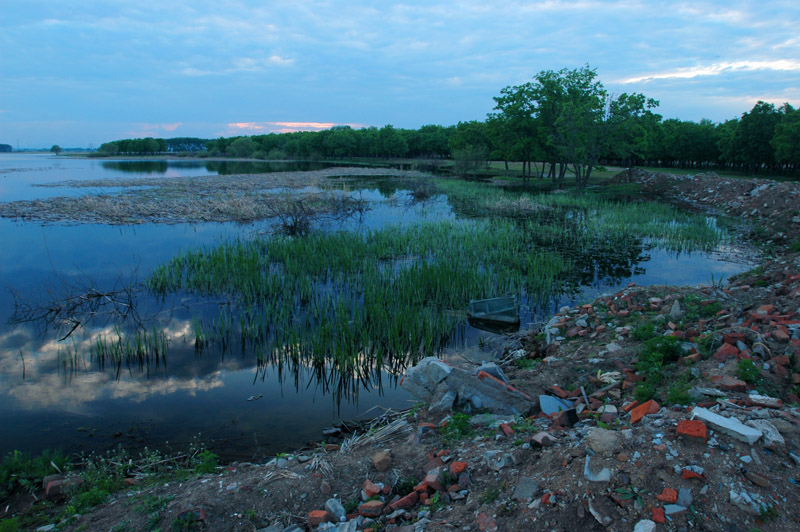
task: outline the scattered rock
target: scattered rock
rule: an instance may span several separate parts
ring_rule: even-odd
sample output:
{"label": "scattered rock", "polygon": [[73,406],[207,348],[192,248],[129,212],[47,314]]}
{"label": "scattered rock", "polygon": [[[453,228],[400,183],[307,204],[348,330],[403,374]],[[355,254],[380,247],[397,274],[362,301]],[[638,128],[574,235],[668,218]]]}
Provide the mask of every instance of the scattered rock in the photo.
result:
{"label": "scattered rock", "polygon": [[714,428],[740,441],[750,444],[754,443],[764,434],[759,430],[745,425],[733,418],[725,417],[714,413],[704,408],[697,407],[692,410],[692,419],[698,418]]}

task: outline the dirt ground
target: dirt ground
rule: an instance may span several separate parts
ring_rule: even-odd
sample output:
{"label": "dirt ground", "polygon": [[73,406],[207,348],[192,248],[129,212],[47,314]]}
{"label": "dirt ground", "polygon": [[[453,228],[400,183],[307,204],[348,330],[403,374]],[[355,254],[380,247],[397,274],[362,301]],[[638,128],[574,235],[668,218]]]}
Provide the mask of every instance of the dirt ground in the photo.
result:
{"label": "dirt ground", "polygon": [[[169,530],[260,531],[307,530],[484,531],[551,530],[555,531],[632,530],[787,531],[800,529],[800,360],[800,255],[790,250],[800,230],[800,188],[797,184],[720,178],[712,174],[681,176],[635,173],[647,196],[658,195],[750,221],[749,237],[769,242],[771,255],[757,268],[715,287],[629,287],[617,293],[558,312],[542,331],[526,331],[505,339],[501,365],[512,386],[534,398],[528,417],[433,415],[422,407],[369,434],[335,440],[277,458],[266,464],[234,463],[202,476],[147,485],[146,479],[130,479],[131,488],[62,527],[66,530]],[[651,401],[636,390],[651,381],[643,362],[648,336],[677,338],[678,352],[663,367]],[[542,394],[572,401],[576,409],[547,415],[538,406]],[[329,500],[336,499],[346,508],[343,522]],[[726,418],[723,424],[705,412]]]}

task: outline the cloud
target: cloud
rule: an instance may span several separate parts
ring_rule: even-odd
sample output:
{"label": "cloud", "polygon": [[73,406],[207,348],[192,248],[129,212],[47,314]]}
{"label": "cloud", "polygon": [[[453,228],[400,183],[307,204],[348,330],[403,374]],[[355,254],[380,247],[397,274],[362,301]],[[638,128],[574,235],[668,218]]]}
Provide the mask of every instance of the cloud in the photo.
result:
{"label": "cloud", "polygon": [[353,128],[362,128],[365,124],[352,123],[318,122],[302,121],[267,121],[263,122],[236,122],[227,124],[227,130],[217,134],[221,136],[230,135],[241,135],[251,133],[259,134],[270,133],[282,133],[304,131],[322,131],[337,126],[349,126]]}
{"label": "cloud", "polygon": [[180,71],[183,75],[196,77],[209,76],[228,75],[242,73],[258,73],[266,71],[271,67],[287,67],[293,65],[295,61],[293,58],[281,56],[277,54],[273,54],[263,58],[243,57],[235,58],[231,66],[222,66],[215,68],[198,68],[192,65],[183,66]]}
{"label": "cloud", "polygon": [[714,76],[732,72],[755,71],[761,71],[766,70],[800,72],[800,61],[780,59],[768,61],[741,61],[714,63],[709,65],[680,68],[670,71],[627,78],[617,81],[621,83],[644,83],[661,79],[689,79],[702,76]]}

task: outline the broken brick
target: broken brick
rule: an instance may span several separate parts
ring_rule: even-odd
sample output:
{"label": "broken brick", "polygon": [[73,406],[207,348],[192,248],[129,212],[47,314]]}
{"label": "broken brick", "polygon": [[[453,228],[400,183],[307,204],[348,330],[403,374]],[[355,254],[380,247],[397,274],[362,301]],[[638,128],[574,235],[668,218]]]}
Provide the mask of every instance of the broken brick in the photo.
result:
{"label": "broken brick", "polygon": [[668,504],[673,504],[677,502],[678,494],[676,490],[668,487],[663,490],[661,494],[657,495],[657,499]]}
{"label": "broken brick", "polygon": [[699,420],[679,420],[677,427],[677,434],[680,436],[684,436],[689,438],[698,439],[706,442],[708,438],[708,432],[705,423]]}

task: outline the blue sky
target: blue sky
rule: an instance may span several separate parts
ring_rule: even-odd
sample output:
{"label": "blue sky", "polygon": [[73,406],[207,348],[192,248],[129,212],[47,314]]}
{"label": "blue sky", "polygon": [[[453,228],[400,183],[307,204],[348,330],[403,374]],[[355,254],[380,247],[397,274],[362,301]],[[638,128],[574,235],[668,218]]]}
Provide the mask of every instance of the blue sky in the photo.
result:
{"label": "blue sky", "polygon": [[502,86],[524,83],[540,70],[580,67],[588,62],[611,93],[639,91],[662,102],[659,112],[667,118],[723,120],[739,116],[760,99],[800,106],[800,4],[795,0],[662,2],[658,1],[408,1],[211,1],[200,0],[74,1],[1,0],[0,27],[0,142],[24,147],[87,146],[126,137],[225,136],[328,127],[334,124],[415,127],[485,118]]}

